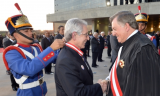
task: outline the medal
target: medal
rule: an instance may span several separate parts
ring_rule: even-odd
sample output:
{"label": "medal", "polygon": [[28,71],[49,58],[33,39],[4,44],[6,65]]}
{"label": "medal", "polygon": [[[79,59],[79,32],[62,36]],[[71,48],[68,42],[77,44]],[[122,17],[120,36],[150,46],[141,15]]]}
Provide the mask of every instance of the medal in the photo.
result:
{"label": "medal", "polygon": [[119,61],[119,65],[122,69],[125,65],[124,64],[124,61],[122,60]]}
{"label": "medal", "polygon": [[84,66],[82,65],[81,66],[81,67],[84,71]]}

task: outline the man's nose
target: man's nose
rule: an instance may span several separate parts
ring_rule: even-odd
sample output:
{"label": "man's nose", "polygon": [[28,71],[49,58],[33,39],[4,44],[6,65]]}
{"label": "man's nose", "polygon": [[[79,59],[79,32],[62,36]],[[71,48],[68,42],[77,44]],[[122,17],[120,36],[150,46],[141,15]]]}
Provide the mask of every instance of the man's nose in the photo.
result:
{"label": "man's nose", "polygon": [[32,35],[33,34],[31,30],[29,30],[29,34]]}

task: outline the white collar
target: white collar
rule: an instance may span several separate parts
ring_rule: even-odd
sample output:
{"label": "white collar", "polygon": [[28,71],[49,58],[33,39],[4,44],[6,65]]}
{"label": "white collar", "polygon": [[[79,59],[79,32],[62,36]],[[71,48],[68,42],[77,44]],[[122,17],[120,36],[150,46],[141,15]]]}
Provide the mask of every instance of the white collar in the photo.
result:
{"label": "white collar", "polygon": [[134,30],[136,31],[132,32],[132,34],[130,34],[130,35],[127,39],[127,40],[138,32],[138,30]]}
{"label": "white collar", "polygon": [[13,43],[14,41],[12,39],[8,39]]}

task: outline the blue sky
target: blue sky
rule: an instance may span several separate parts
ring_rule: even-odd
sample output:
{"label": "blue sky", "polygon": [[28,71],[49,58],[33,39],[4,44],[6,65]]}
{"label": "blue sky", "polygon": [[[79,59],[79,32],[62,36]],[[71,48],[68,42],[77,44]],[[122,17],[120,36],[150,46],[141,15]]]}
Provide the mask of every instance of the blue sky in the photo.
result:
{"label": "blue sky", "polygon": [[0,14],[1,12],[0,17],[0,31],[6,31],[7,29],[5,25],[5,21],[6,21],[8,17],[15,15],[20,14],[19,12],[14,5],[16,3],[18,3],[21,8],[21,9],[23,13],[24,14],[28,17],[29,21],[32,25],[35,30],[52,30],[53,28],[53,23],[47,23],[46,20],[46,14],[50,14],[54,13],[54,0],[0,0]]}

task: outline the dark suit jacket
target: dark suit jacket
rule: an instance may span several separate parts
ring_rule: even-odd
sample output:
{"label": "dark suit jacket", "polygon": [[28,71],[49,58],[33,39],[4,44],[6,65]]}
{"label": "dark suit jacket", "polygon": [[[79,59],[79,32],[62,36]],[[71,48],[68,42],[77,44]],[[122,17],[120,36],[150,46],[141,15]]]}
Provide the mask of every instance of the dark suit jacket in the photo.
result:
{"label": "dark suit jacket", "polygon": [[2,40],[3,42],[3,37],[0,37],[0,47],[3,47]]}
{"label": "dark suit jacket", "polygon": [[110,35],[108,35],[107,38],[106,42],[108,47],[112,46],[110,44]]}
{"label": "dark suit jacket", "polygon": [[99,52],[100,44],[96,38],[94,36],[91,40],[91,44],[92,52]]}
{"label": "dark suit jacket", "polygon": [[54,39],[54,40],[57,39],[62,39],[64,37],[62,35],[58,34],[57,34]]}
{"label": "dark suit jacket", "polygon": [[100,41],[100,49],[104,49],[104,38],[101,36],[99,37]]}
{"label": "dark suit jacket", "polygon": [[87,39],[87,41],[85,45],[86,46],[90,46],[90,36],[88,41]]}
{"label": "dark suit jacket", "polygon": [[54,42],[54,38],[51,34],[50,38],[51,42]]}
{"label": "dark suit jacket", "polygon": [[77,52],[70,48],[66,46],[64,46],[58,56],[55,69],[55,75],[56,91],[57,95],[55,96],[103,96],[101,86],[98,84],[93,84],[93,76],[91,68],[89,66],[89,69],[88,68],[86,65],[87,63],[88,67],[89,65],[87,61],[86,63],[82,60],[82,58]]}
{"label": "dark suit jacket", "polygon": [[[4,38],[3,40],[5,41],[3,42],[3,48],[5,48],[11,45],[13,45],[17,43],[16,41],[13,42],[9,40],[8,38]],[[5,40],[4,39],[5,39]]]}
{"label": "dark suit jacket", "polygon": [[41,45],[44,51],[48,46],[50,46],[52,44],[51,40],[49,41],[46,37],[41,40]]}

